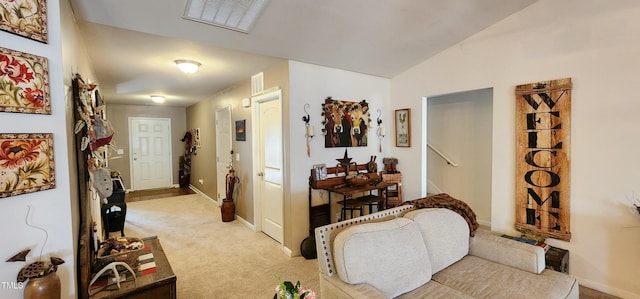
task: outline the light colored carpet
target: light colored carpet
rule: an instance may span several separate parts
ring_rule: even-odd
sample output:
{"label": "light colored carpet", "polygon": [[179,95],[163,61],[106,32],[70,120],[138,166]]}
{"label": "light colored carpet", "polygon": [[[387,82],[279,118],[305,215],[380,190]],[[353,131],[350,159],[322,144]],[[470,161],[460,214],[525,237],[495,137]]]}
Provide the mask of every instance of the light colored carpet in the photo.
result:
{"label": "light colored carpet", "polygon": [[307,260],[302,257],[288,258],[281,249],[281,245],[262,233],[255,233],[238,221],[222,222],[219,208],[212,202],[197,194],[128,203],[125,228],[125,234],[130,237],[145,237],[157,235],[173,269],[177,277],[177,297],[194,299],[203,298],[272,298],[276,287],[279,282],[278,278],[295,282],[299,280],[303,287],[311,288],[319,295],[318,267],[317,260]]}

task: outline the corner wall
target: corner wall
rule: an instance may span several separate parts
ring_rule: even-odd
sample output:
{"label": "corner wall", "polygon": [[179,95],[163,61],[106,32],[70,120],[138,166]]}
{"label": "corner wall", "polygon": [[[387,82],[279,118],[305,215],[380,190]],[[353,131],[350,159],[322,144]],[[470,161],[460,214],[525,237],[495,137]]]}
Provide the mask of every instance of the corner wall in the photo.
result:
{"label": "corner wall", "polygon": [[[452,166],[434,151],[429,148],[427,156],[427,177],[430,185],[441,190],[428,190],[428,193],[447,193],[454,197],[465,201],[475,212],[479,224],[491,227],[491,153],[493,96],[491,88],[466,92],[449,94],[427,98],[428,139],[429,143],[458,165]],[[407,159],[400,159],[399,166],[405,163],[412,163]],[[416,132],[421,130],[417,127]]]}
{"label": "corner wall", "polygon": [[[630,195],[639,191],[640,161],[636,156],[640,148],[639,121],[640,102],[636,100],[636,82],[640,75],[640,17],[640,2],[629,0],[623,1],[573,0],[561,1],[541,0],[489,28],[419,64],[392,79],[393,108],[409,107],[421,112],[421,97],[491,87],[494,91],[493,119],[492,206],[492,229],[498,232],[514,234],[515,208],[515,85],[571,76],[573,83],[572,97],[571,200],[571,243],[548,239],[551,245],[570,250],[570,273],[586,286],[626,298],[640,298],[640,286],[637,275],[640,264],[640,217],[631,208]],[[409,198],[421,196],[420,181],[422,163],[398,165],[409,178],[402,189]],[[420,157],[422,137],[414,133],[416,145],[409,149],[392,148],[391,154],[406,157]],[[423,120],[416,114],[411,127],[420,127]]]}
{"label": "corner wall", "polygon": [[[289,206],[285,205],[285,215],[292,215],[285,231],[285,246],[290,249],[293,255],[300,255],[300,244],[309,234],[309,208],[308,191],[310,170],[314,164],[324,163],[328,166],[336,166],[338,158],[342,158],[346,149],[353,162],[360,164],[367,163],[372,155],[377,155],[378,169],[382,169],[382,158],[387,156],[388,149],[393,140],[393,111],[389,110],[390,94],[390,79],[293,61],[289,61],[289,76],[291,92],[288,110],[289,126],[285,126],[285,133],[289,138],[289,154],[284,158],[290,162],[286,170],[289,175]],[[367,147],[325,148],[322,132],[322,105],[328,96],[341,100],[358,102],[364,99],[369,103],[371,120],[368,136],[368,143]],[[310,141],[310,158],[306,152],[305,126],[301,116],[306,116],[304,104],[309,104],[310,123],[315,127],[315,136]],[[375,133],[378,108],[382,112],[381,118],[388,134],[383,141],[383,152],[379,153],[379,143]],[[315,190],[313,194],[315,206],[327,201],[328,193]],[[332,196],[332,217],[335,222],[335,214],[338,210],[337,196]]]}
{"label": "corner wall", "polygon": [[[70,6],[68,1],[48,1],[47,6],[48,30],[48,43],[44,44],[0,30],[1,47],[41,56],[48,58],[52,115],[42,115],[1,112],[0,123],[3,133],[53,133],[56,185],[54,189],[0,199],[0,233],[3,237],[3,244],[0,248],[0,283],[0,298],[21,298],[24,290],[3,284],[15,282],[17,274],[26,263],[3,261],[20,251],[28,248],[33,249],[27,257],[27,263],[38,259],[42,249],[44,259],[54,255],[63,259],[65,263],[59,267],[57,273],[61,281],[61,298],[77,298],[76,273],[76,261],[79,226],[77,183],[77,175],[75,169],[74,136],[72,132],[73,122],[73,101],[71,97],[71,79],[73,74],[79,72],[89,78],[93,78],[93,73]],[[48,233],[48,241],[44,242],[45,237],[42,231],[28,227],[25,222],[28,207],[30,207],[29,223],[46,229]]]}
{"label": "corner wall", "polygon": [[[236,214],[249,225],[254,225],[253,171],[252,116],[253,106],[249,108],[242,108],[242,98],[251,98],[251,86],[250,77],[223,91],[210,97],[206,98],[191,106],[187,107],[187,129],[200,128],[202,146],[197,149],[197,154],[192,159],[191,185],[213,200],[217,200],[220,193],[223,198],[226,190],[217,190],[216,156],[215,111],[223,107],[231,106],[231,117],[233,127],[236,120],[246,120],[245,126],[246,130],[246,141],[236,141],[234,132],[231,145],[234,152],[234,158],[233,165],[240,180],[238,198],[236,204]],[[264,77],[264,90],[278,87],[282,89],[282,95],[283,115],[286,115],[288,98],[288,63],[285,61],[272,66],[263,71]],[[240,155],[240,161],[236,161],[235,155]],[[204,184],[199,184],[198,179],[203,179]],[[283,126],[287,127],[287,122],[283,119]]]}
{"label": "corner wall", "polygon": [[[390,132],[393,114],[387,109],[390,91],[390,80],[378,77],[293,61],[289,61],[274,66],[264,71],[264,82],[265,90],[280,86],[282,90],[282,101],[284,156],[284,165],[286,176],[283,183],[284,201],[284,245],[287,255],[300,255],[299,247],[303,239],[309,236],[308,203],[308,178],[313,164],[322,163],[332,166],[337,163],[335,159],[343,157],[345,148],[337,148],[325,149],[321,129],[321,105],[327,96],[350,101],[359,101],[365,98],[370,104],[372,123],[374,127],[378,108],[382,111],[383,126]],[[234,152],[241,154],[241,161],[234,161],[234,167],[240,178],[240,195],[236,207],[236,214],[250,225],[254,225],[254,214],[252,148],[252,108],[241,108],[241,100],[250,96],[250,80],[246,80],[227,90],[197,103],[187,108],[187,128],[201,128],[202,144],[193,160],[191,184],[214,200],[217,196],[215,162],[215,135],[214,120],[215,110],[226,105],[232,105],[232,121],[246,119],[247,142],[232,141]],[[367,147],[356,147],[348,148],[349,156],[359,163],[367,163],[371,155],[378,155],[379,169],[382,169],[381,161],[392,138],[387,136],[383,143],[383,153],[378,153],[379,143],[373,132],[369,132],[369,142]],[[315,137],[310,141],[311,157],[306,156],[305,129],[303,120],[304,106],[307,102],[310,106],[311,124],[315,126]],[[328,197],[325,191],[321,196],[317,190],[314,194],[314,205],[319,204]],[[205,184],[199,184],[197,178],[204,178]],[[337,211],[336,204],[333,211]]]}

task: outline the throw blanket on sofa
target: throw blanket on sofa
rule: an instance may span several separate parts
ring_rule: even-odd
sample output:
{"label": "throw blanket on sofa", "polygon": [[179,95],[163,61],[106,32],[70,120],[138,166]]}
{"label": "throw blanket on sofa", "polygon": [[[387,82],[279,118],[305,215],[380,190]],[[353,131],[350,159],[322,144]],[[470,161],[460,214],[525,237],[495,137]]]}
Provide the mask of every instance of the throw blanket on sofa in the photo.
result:
{"label": "throw blanket on sofa", "polygon": [[475,213],[472,210],[466,203],[460,200],[456,199],[445,193],[441,193],[423,198],[405,202],[402,205],[412,204],[416,209],[425,208],[444,208],[449,209],[461,215],[468,224],[470,230],[470,234],[473,238],[475,231],[479,226],[477,222]]}

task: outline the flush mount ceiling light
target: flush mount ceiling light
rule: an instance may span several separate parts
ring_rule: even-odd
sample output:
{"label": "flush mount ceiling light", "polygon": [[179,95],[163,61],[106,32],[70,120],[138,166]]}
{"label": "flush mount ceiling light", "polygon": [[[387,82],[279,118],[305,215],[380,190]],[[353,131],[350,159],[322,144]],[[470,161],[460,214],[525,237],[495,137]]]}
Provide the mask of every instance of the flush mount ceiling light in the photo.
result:
{"label": "flush mount ceiling light", "polygon": [[188,0],[183,17],[183,18],[242,32],[247,34],[252,29],[257,19],[266,6],[269,0]]}
{"label": "flush mount ceiling light", "polygon": [[181,60],[176,60],[174,61],[180,70],[185,73],[195,73],[198,69],[201,64],[199,62],[191,60],[179,59]]}
{"label": "flush mount ceiling light", "polygon": [[165,97],[164,96],[160,96],[152,95],[151,98],[153,102],[158,103],[163,103],[165,101]]}

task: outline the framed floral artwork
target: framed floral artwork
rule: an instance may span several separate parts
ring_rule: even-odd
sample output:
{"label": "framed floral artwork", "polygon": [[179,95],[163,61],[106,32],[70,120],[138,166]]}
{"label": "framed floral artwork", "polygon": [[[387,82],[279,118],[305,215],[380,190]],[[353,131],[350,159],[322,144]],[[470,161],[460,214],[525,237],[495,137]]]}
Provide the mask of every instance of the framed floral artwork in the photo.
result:
{"label": "framed floral artwork", "polygon": [[0,198],[18,195],[55,188],[53,137],[52,133],[40,133],[8,134],[0,133]]}
{"label": "framed floral artwork", "polygon": [[395,111],[395,119],[396,147],[411,147],[410,113],[410,109],[400,109]]}
{"label": "framed floral artwork", "polygon": [[11,112],[41,114],[51,114],[51,105],[49,91],[48,60],[46,58],[0,47],[0,111],[7,112]]}
{"label": "framed floral artwork", "polygon": [[46,0],[0,0],[0,29],[12,33],[45,43],[48,43],[47,20],[47,9]]}

